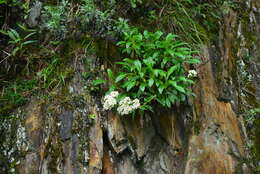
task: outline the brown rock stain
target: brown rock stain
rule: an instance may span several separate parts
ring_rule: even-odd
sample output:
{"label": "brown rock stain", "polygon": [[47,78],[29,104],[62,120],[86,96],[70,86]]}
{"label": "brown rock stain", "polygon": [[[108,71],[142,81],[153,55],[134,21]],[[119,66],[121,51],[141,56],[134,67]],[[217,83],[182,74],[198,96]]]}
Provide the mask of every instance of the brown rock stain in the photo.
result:
{"label": "brown rock stain", "polygon": [[[231,150],[233,150],[229,143],[230,141],[236,145],[239,152],[242,156],[244,153],[243,144],[240,133],[239,127],[239,123],[237,119],[235,114],[232,109],[230,103],[221,102],[217,100],[218,92],[216,84],[212,73],[212,69],[211,65],[209,61],[210,59],[207,48],[203,48],[203,58],[205,63],[199,67],[199,81],[196,85],[195,90],[194,90],[197,96],[194,100],[194,110],[195,118],[200,120],[202,124],[200,130],[199,136],[194,135],[190,137],[189,147],[188,158],[185,171],[185,174],[232,174],[235,172],[236,162],[228,152]],[[218,128],[220,133],[214,133],[215,128]],[[210,133],[211,130],[213,133]]]}
{"label": "brown rock stain", "polygon": [[115,172],[113,164],[110,158],[109,152],[107,148],[105,146],[104,150],[103,163],[103,167],[102,174],[115,174]]}

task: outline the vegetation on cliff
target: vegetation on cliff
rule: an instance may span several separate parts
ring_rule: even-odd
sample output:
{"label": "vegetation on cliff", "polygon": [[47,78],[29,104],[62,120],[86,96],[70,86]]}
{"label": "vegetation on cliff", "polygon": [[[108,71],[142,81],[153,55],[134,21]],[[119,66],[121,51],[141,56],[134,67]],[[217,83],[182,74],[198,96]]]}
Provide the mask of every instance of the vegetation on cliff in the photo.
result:
{"label": "vegetation on cliff", "polygon": [[[248,134],[248,147],[251,154],[246,158],[237,159],[241,164],[247,163],[255,172],[259,171],[260,152],[259,143],[257,138],[260,126],[259,122],[260,104],[256,97],[256,88],[250,67],[259,57],[259,47],[256,28],[252,20],[252,10],[259,7],[258,1],[253,1],[248,5],[246,1],[217,0],[210,1],[194,0],[171,1],[167,0],[112,0],[108,1],[88,0],[52,0],[44,2],[38,1],[6,0],[0,0],[0,120],[3,124],[0,124],[0,149],[6,149],[5,143],[8,138],[2,135],[11,130],[6,128],[8,124],[12,125],[18,119],[13,113],[26,104],[34,97],[47,101],[54,100],[69,108],[77,104],[89,95],[96,96],[101,100],[107,91],[118,90],[121,94],[118,100],[122,100],[126,96],[140,100],[140,111],[152,110],[159,104],[164,107],[173,108],[182,105],[192,105],[190,96],[194,96],[192,86],[197,80],[195,73],[189,75],[189,70],[196,70],[206,63],[203,58],[199,58],[199,51],[203,44],[211,46],[215,58],[212,62],[214,77],[222,88],[229,87],[228,83],[234,82],[235,89],[231,97],[226,93],[231,93],[231,89],[219,94],[219,100],[226,102],[234,103],[233,108],[235,112],[243,117]],[[68,87],[73,77],[79,74],[84,79],[85,87],[85,95],[81,99],[70,97]],[[17,161],[10,160],[19,152],[9,150],[10,153],[4,151],[0,152],[0,161],[0,171],[9,172],[13,171]],[[229,52],[219,47],[224,40],[231,38],[232,46],[225,42],[225,46],[233,49]],[[98,57],[99,68],[93,69],[90,54]],[[229,26],[224,26],[231,19],[234,11],[239,19]],[[75,65],[76,61],[81,62],[86,70],[79,72]],[[227,66],[220,57],[230,56]],[[198,120],[194,120],[193,129],[198,126]],[[92,120],[97,114],[89,113]],[[235,34],[235,30],[240,31]]]}

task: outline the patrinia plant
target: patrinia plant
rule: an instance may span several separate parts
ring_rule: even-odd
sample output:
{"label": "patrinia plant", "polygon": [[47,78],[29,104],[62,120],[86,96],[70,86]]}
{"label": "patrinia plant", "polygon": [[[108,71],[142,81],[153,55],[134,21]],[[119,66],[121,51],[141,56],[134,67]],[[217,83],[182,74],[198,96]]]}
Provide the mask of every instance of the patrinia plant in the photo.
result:
{"label": "patrinia plant", "polygon": [[200,62],[199,60],[193,57],[194,52],[184,43],[177,40],[177,36],[170,33],[165,36],[162,31],[152,32],[145,31],[142,33],[135,28],[127,33],[125,32],[123,36],[123,40],[116,44],[123,50],[121,52],[129,56],[116,64],[121,65],[120,72],[113,76],[111,69],[107,72],[113,84],[110,90],[118,89],[125,92],[126,95],[132,98],[136,98],[140,100],[142,104],[139,109],[144,110],[151,109],[150,102],[157,102],[165,107],[171,107],[175,102],[184,102],[187,96],[193,95],[192,91],[190,88],[194,82],[193,80],[194,74],[188,76],[188,74],[184,68],[184,64],[195,64]]}

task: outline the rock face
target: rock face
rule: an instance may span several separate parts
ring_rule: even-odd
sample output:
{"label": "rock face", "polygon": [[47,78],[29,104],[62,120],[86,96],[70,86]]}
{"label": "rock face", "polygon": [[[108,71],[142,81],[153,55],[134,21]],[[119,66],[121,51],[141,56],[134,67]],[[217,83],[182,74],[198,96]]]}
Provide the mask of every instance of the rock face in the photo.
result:
{"label": "rock face", "polygon": [[[240,119],[237,111],[241,103],[240,88],[233,73],[238,71],[235,65],[236,57],[241,58],[243,50],[247,49],[242,39],[237,43],[237,38],[244,38],[244,33],[239,26],[244,24],[240,22],[236,13],[231,8],[224,21],[223,28],[220,29],[219,44],[201,46],[200,56],[203,63],[195,67],[198,72],[198,79],[193,90],[196,94],[196,98],[190,98],[188,104],[176,106],[170,109],[155,108],[155,113],[146,113],[142,116],[131,117],[122,117],[113,112],[104,112],[101,108],[101,96],[95,93],[86,91],[85,87],[88,82],[79,74],[85,70],[78,57],[74,61],[72,65],[77,70],[69,84],[63,89],[58,89],[45,100],[38,98],[32,99],[21,111],[14,113],[21,117],[17,122],[17,144],[12,145],[21,156],[17,157],[15,166],[17,173],[26,174],[130,174],[236,174],[251,174],[250,164],[244,162],[248,155],[246,148],[246,132],[242,129],[243,123]],[[259,75],[260,69],[259,63],[252,62],[252,71],[255,75],[254,93],[260,101]],[[253,7],[252,17],[257,37],[259,42],[260,24],[259,9]],[[93,54],[88,57],[90,69],[102,69],[97,55]],[[35,14],[31,14],[31,25],[36,25],[36,17],[39,12],[30,12]],[[238,49],[234,49],[236,43],[241,44]],[[221,64],[219,68],[216,64]],[[23,134],[19,130],[24,130]]]}
{"label": "rock face", "polygon": [[[233,158],[231,154],[242,157],[244,155],[243,144],[241,137],[239,126],[239,123],[236,116],[231,107],[230,103],[226,103],[222,101],[218,101],[216,96],[217,92],[216,86],[212,76],[211,65],[209,62],[200,67],[199,76],[199,82],[196,87],[195,91],[199,97],[194,100],[194,113],[199,120],[200,118],[201,126],[198,135],[191,135],[189,142],[189,146],[188,159],[185,171],[186,174],[193,173],[198,173],[205,174],[210,173],[215,174],[219,174],[226,173],[224,174],[234,173],[237,161]],[[207,62],[210,58],[207,47],[203,49],[203,61]]]}

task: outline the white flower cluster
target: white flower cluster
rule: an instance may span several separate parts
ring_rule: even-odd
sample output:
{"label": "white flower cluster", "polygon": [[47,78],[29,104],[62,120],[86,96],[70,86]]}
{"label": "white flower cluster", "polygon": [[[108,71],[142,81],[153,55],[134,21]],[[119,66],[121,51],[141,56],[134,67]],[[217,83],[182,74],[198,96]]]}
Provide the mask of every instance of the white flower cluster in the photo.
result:
{"label": "white flower cluster", "polygon": [[189,70],[188,74],[188,78],[197,77],[197,72],[194,70]]}
{"label": "white flower cluster", "polygon": [[[140,107],[140,101],[137,99],[131,100],[130,97],[125,97],[125,98],[121,100],[118,104],[118,106],[117,110],[120,115],[125,115],[129,114],[135,110],[139,107]],[[117,106],[117,98],[119,94],[118,91],[112,91],[112,92],[104,97],[104,99],[103,106],[104,110],[111,110],[116,104]]]}
{"label": "white flower cluster", "polygon": [[104,101],[103,106],[104,110],[109,110],[113,108],[117,103],[117,100],[116,99],[119,94],[118,91],[112,91],[112,92],[104,97]]}
{"label": "white flower cluster", "polygon": [[120,115],[126,115],[137,109],[139,106],[140,108],[140,101],[137,99],[132,100],[128,97],[125,97],[124,99],[119,102],[119,108],[118,106],[117,110]]}

